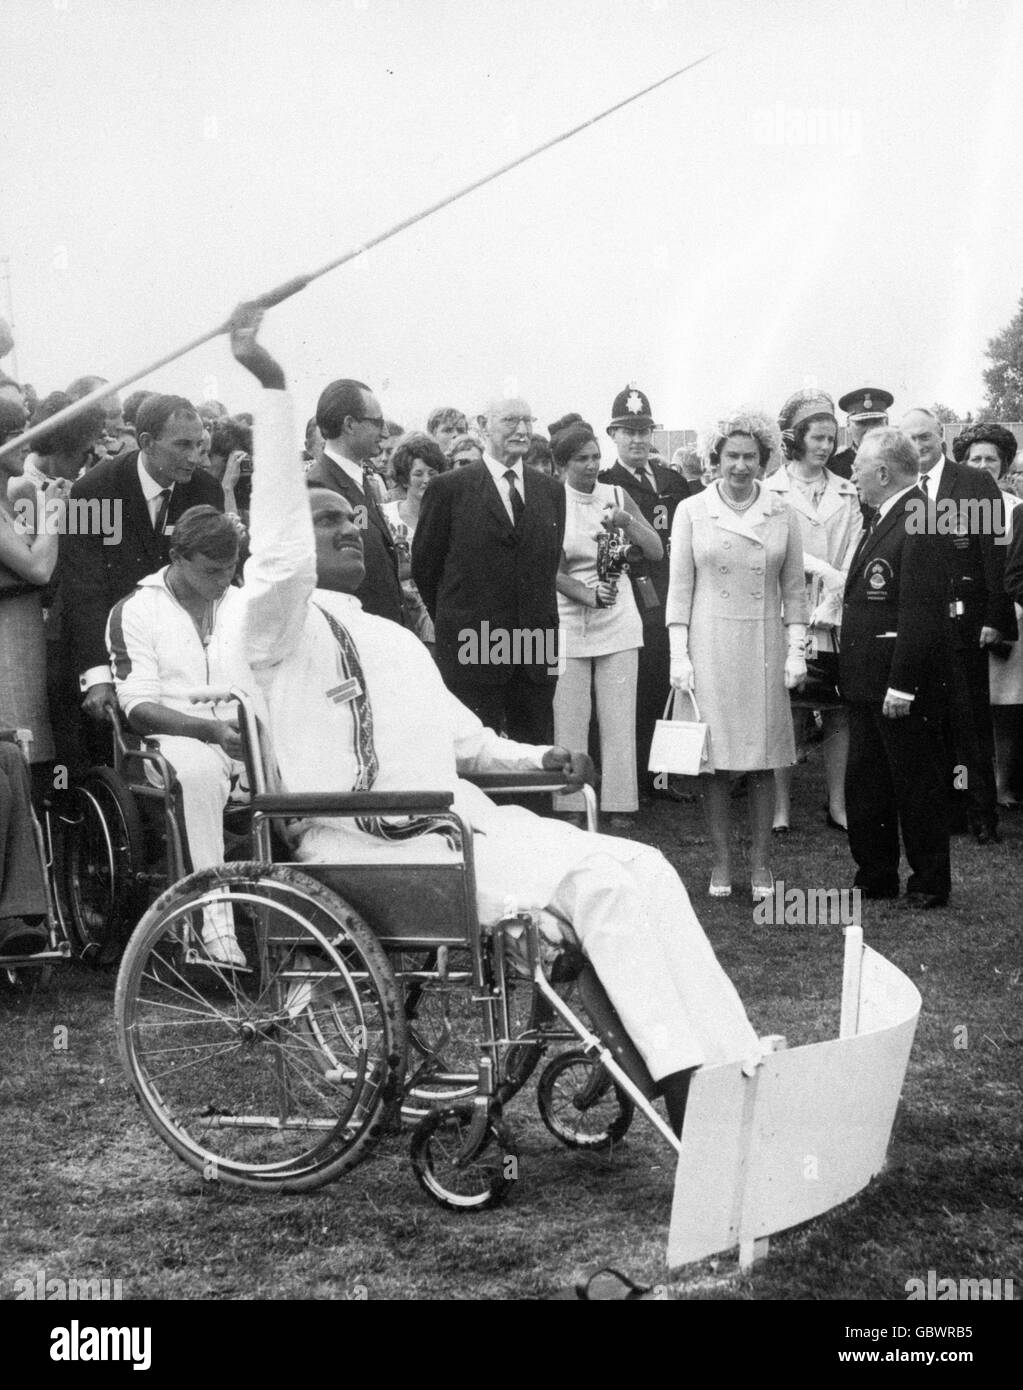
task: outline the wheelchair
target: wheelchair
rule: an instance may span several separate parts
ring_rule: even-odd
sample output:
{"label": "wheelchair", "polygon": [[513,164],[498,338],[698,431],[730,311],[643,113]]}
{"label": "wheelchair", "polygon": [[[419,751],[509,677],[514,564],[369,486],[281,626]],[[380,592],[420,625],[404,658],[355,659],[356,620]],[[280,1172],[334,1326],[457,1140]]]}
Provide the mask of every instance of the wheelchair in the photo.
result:
{"label": "wheelchair", "polygon": [[[420,1186],[441,1205],[456,1211],[480,1211],[504,1200],[518,1175],[518,1155],[504,1109],[555,1044],[572,1044],[545,1064],[536,1089],[542,1119],[555,1137],[572,1148],[609,1149],[621,1140],[639,1107],[678,1152],[679,1142],[651,1103],[654,1084],[581,952],[566,970],[563,956],[547,978],[541,929],[531,915],[513,912],[492,927],[477,920],[472,831],[454,810],[450,792],[277,794],[268,790],[267,755],[252,707],[242,692],[235,691],[251,795],[250,858],[189,874],[168,888],[143,915],[124,950],[114,996],[118,1044],[123,1066],[150,1125],[180,1158],[209,1181],[273,1192],[304,1192],[334,1181],[360,1161],[380,1136],[411,1125],[411,1163]],[[288,823],[309,818],[414,817],[437,845],[436,858],[403,864],[377,859],[341,864],[281,862],[278,852]],[[203,945],[203,926],[209,914],[229,914],[246,967],[222,965]],[[562,779],[544,772],[474,778],[492,795],[564,790]],[[595,800],[587,787],[590,823],[595,824]]]}
{"label": "wheelchair", "polygon": [[[62,814],[63,830],[61,877],[69,922],[81,957],[90,964],[115,964],[136,922],[159,891],[185,876],[189,869],[178,785],[173,771],[156,742],[131,733],[118,711],[107,710],[112,736],[112,765],[91,767],[70,789],[68,809]],[[225,842],[229,855],[248,843],[247,812],[242,804],[231,800],[225,813]],[[155,773],[158,785],[145,776],[147,765]]]}
{"label": "wheelchair", "polygon": [[[44,819],[40,820],[30,802],[32,830],[44,893],[47,943],[44,949],[31,955],[17,954],[0,954],[0,971],[7,986],[17,988],[32,979],[40,987],[47,987],[52,980],[54,966],[70,958],[72,948],[67,923],[59,896],[55,890],[53,821],[49,805],[44,810]],[[30,729],[0,730],[0,740],[17,745],[27,763],[33,739]]]}

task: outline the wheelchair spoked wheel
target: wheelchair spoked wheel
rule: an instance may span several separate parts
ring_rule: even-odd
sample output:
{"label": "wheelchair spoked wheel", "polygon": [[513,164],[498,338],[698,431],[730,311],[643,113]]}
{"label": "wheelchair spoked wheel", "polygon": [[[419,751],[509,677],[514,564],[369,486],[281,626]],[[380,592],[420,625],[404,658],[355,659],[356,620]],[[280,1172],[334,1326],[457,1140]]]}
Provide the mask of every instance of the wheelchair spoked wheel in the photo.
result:
{"label": "wheelchair spoked wheel", "polygon": [[[471,1002],[471,958],[468,950],[451,949],[448,959],[448,980],[415,981],[405,985],[404,994],[413,1073],[406,1087],[402,1111],[407,1120],[420,1118],[437,1106],[451,1106],[470,1099],[477,1093],[481,1040],[479,1005]],[[543,1028],[552,1021],[553,1009],[529,981],[510,978],[507,983],[511,1021],[511,1038],[527,1040],[513,1042],[499,1053],[496,1098],[502,1105],[528,1082],[546,1047]],[[400,954],[395,964],[399,972],[406,969],[430,970],[436,966],[437,952]]]}
{"label": "wheelchair spoked wheel", "polygon": [[412,1134],[410,1155],[416,1178],[423,1190],[441,1206],[459,1213],[484,1210],[499,1205],[507,1196],[518,1175],[518,1157],[513,1138],[498,1109],[490,1108],[482,1140],[468,1149],[475,1110],[472,1103],[431,1110],[420,1122]]}
{"label": "wheelchair spoked wheel", "polygon": [[65,893],[73,933],[83,958],[98,962],[117,948],[132,926],[140,905],[137,876],[145,867],[145,838],[137,803],[116,773],[109,768],[92,768],[73,790],[73,809],[62,817],[64,824],[63,872]]}
{"label": "wheelchair spoked wheel", "polygon": [[[380,1131],[385,1110],[399,1095],[406,1064],[406,1034],[397,987],[388,960],[364,921],[337,894],[292,867],[242,863],[193,873],[164,894],[144,916],[125,950],[117,983],[115,1009],[120,1056],[149,1123],[178,1156],[208,1179],[263,1190],[298,1192],[325,1185],[359,1161]],[[244,971],[214,963],[201,942],[203,921],[225,925],[225,913],[247,962]]]}
{"label": "wheelchair spoked wheel", "polygon": [[561,1053],[545,1067],[537,1086],[537,1104],[544,1123],[553,1135],[568,1147],[595,1151],[609,1149],[623,1138],[635,1114],[634,1101],[615,1082],[597,1058],[589,1055],[580,1048]]}

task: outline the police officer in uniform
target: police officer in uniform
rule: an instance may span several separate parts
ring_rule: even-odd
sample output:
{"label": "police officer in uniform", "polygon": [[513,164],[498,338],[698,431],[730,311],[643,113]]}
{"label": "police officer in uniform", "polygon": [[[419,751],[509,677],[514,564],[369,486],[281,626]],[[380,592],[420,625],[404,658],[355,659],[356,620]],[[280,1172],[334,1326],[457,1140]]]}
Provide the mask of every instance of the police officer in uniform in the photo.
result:
{"label": "police officer in uniform", "polygon": [[927,506],[917,485],[918,459],[912,442],[898,430],[884,428],[871,432],[856,452],[853,479],[863,502],[875,510],[873,523],[863,536],[851,562],[844,598],[839,688],[849,705],[850,746],[846,782],[849,843],[857,868],[854,885],[870,898],[899,897],[900,832],[911,871],[900,907],[928,909],[946,904],[951,884],[947,804],[944,796],[942,727],[950,649],[946,583],[938,536],[909,522]]}
{"label": "police officer in uniform", "polygon": [[863,387],[847,393],[838,402],[840,409],[846,413],[850,444],[834,454],[827,466],[836,475],[848,479],[852,477],[852,465],[860,442],[866,432],[870,429],[888,424],[887,411],[893,403],[894,398],[891,393],[876,387]]}
{"label": "police officer in uniform", "polygon": [[669,541],[675,508],[692,493],[689,484],[679,473],[650,458],[655,423],[648,396],[632,383],[616,395],[607,432],[615,444],[618,456],[616,463],[599,474],[599,481],[619,487],[636,501],[645,520],[657,531],[665,550],[660,561],[640,560],[630,565],[630,574],[643,624],[643,645],[639,653],[636,707],[636,743],[639,786],[651,795],[680,800],[683,795],[674,784],[656,780],[648,770],[650,745],[656,720],[661,716],[669,691],[669,651],[665,612],[670,570]]}

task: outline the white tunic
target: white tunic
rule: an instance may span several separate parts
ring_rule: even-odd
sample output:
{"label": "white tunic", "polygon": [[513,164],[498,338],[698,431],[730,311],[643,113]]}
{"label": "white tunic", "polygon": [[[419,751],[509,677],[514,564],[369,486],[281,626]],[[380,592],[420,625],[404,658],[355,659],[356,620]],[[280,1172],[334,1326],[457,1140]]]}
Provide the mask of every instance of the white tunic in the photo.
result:
{"label": "white tunic", "polygon": [[[758,1042],[732,984],[721,970],[676,874],[656,850],[634,842],[586,833],[518,807],[499,807],[458,774],[462,772],[539,769],[546,749],[512,742],[488,729],[447,691],[432,660],[416,638],[395,624],[363,612],[357,599],[315,588],[315,544],[307,494],[294,450],[286,395],[265,391],[258,421],[260,466],[254,475],[251,516],[252,549],[245,573],[245,625],[248,656],[266,697],[275,753],[285,791],[332,792],[353,789],[359,772],[353,701],[335,702],[329,694],[339,686],[339,646],[321,607],[345,628],[356,648],[372,712],[373,741],[379,767],[374,790],[451,790],[456,811],[473,827],[479,916],[485,922],[499,919],[511,899],[516,910],[538,911],[549,906],[572,925],[655,1078],[685,1067],[757,1055]],[[298,858],[326,862],[385,860],[396,864],[442,859],[451,853],[436,834],[398,842],[373,837],[349,821],[313,820],[304,826]]]}
{"label": "white tunic", "polygon": [[[643,646],[642,622],[628,577],[624,576],[619,580],[617,601],[609,608],[591,608],[558,592],[559,621],[563,636],[562,651],[567,658],[592,658]],[[612,505],[624,506],[614,486],[597,482],[591,494],[566,486],[566,523],[563,547],[570,577],[594,589],[597,584],[597,538],[603,529],[601,522],[606,509]]]}

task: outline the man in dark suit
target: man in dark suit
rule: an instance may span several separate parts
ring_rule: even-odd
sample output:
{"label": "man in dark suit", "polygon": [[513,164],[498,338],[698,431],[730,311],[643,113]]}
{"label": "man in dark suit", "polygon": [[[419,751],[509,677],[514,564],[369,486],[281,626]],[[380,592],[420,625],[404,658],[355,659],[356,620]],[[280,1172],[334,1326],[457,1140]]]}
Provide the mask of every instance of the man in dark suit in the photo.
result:
{"label": "man in dark suit", "polygon": [[308,486],[325,488],[345,497],[351,503],[363,533],[366,578],[355,592],[366,612],[403,624],[402,592],[399,579],[398,558],[389,526],[382,513],[373,488],[366,478],[375,471],[370,467],[389,431],[377,399],[364,383],[350,379],[340,379],[327,385],[317,403],[316,422],[324,440],[323,452],[305,475]]}
{"label": "man in dark suit", "polygon": [[639,652],[636,707],[636,743],[639,786],[654,796],[676,797],[675,786],[648,773],[649,751],[656,720],[661,717],[669,689],[669,650],[665,614],[670,569],[669,544],[673,515],[679,503],[701,488],[693,488],[677,471],[650,460],[652,434],[655,424],[648,398],[632,384],[616,395],[607,431],[617,447],[618,459],[612,467],[599,473],[600,482],[619,486],[636,501],[645,519],[658,533],[665,549],[661,561],[642,561],[629,565],[636,598],[643,621],[643,646]]}
{"label": "man in dark suit", "polygon": [[1005,565],[1005,588],[1011,600],[1023,607],[1023,525],[1012,528],[1012,538],[1007,551]]}
{"label": "man in dark suit", "polygon": [[[72,487],[71,504],[76,523],[60,541],[59,589],[85,713],[102,721],[106,707],[118,708],[104,637],[110,609],[133,589],[140,579],[167,564],[175,520],[190,507],[205,504],[224,511],[223,489],[200,464],[204,426],[193,405],[183,397],[153,394],[140,406],[136,421],[139,449],[95,465]],[[87,519],[87,525],[77,524],[77,517]]]}
{"label": "man in dark suit", "polygon": [[433,478],[426,488],[412,552],[412,575],[436,627],[436,660],[447,687],[487,725],[515,740],[543,744],[553,742],[553,699],[558,657],[558,615],[556,581],[564,535],[566,504],[564,489],[557,481],[523,465],[532,433],[533,418],[526,401],[514,398],[496,400],[488,410],[486,431],[488,444],[483,460]]}
{"label": "man in dark suit", "polygon": [[990,705],[988,648],[997,642],[1016,639],[1017,627],[1013,605],[1005,590],[1005,512],[999,488],[987,470],[966,467],[944,457],[940,422],[929,409],[917,408],[903,416],[902,427],[919,454],[920,484],[932,512],[947,576],[946,599],[954,630],[946,752],[949,791],[963,790],[967,823],[981,845],[999,839],[992,721]]}
{"label": "man in dark suit", "polygon": [[848,445],[835,453],[827,465],[828,469],[838,476],[850,479],[857,448],[865,433],[870,429],[888,425],[887,411],[894,402],[892,394],[880,388],[864,387],[847,393],[838,400],[839,408],[847,414]]}
{"label": "man in dark suit", "polygon": [[918,523],[925,505],[917,484],[917,457],[911,441],[900,432],[886,427],[867,434],[857,452],[852,475],[862,501],[877,511],[870,530],[865,531],[851,564],[845,590],[840,661],[840,689],[849,706],[850,745],[846,784],[849,843],[857,868],[854,884],[869,898],[899,897],[899,829],[911,871],[901,906],[930,909],[947,903],[951,883],[948,821],[942,783],[942,721],[950,639],[946,588],[936,536]]}

